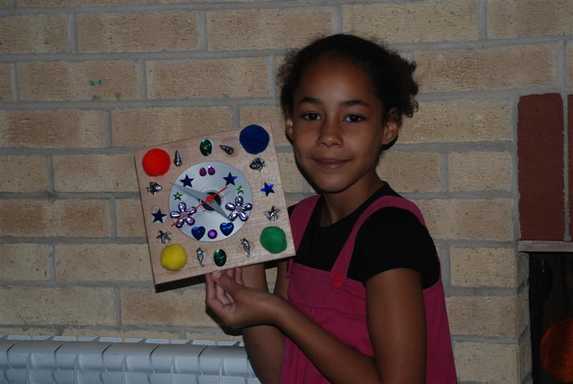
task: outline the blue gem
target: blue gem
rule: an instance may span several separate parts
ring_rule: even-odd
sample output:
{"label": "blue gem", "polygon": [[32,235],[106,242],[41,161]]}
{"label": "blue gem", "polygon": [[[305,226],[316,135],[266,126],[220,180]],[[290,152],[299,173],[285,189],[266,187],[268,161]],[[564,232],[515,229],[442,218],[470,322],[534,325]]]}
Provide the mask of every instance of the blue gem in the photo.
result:
{"label": "blue gem", "polygon": [[256,124],[252,124],[242,129],[240,133],[239,138],[240,143],[246,152],[253,154],[257,154],[264,151],[268,145],[270,140],[270,137],[267,131],[262,127]]}
{"label": "blue gem", "polygon": [[227,236],[232,232],[234,228],[234,224],[230,222],[226,222],[228,223],[221,223],[220,225],[220,229],[222,233],[226,236]]}
{"label": "blue gem", "polygon": [[267,183],[265,182],[263,187],[262,187],[260,191],[265,193],[266,197],[267,196],[271,193],[274,193],[273,186],[273,184],[271,183]]}
{"label": "blue gem", "polygon": [[195,226],[197,227],[192,227],[191,232],[193,236],[195,239],[200,240],[204,235],[206,230],[205,227],[201,226]]}
{"label": "blue gem", "polygon": [[189,177],[188,175],[185,175],[185,178],[179,181],[183,184],[183,186],[193,187],[192,186],[192,182],[194,179]]}

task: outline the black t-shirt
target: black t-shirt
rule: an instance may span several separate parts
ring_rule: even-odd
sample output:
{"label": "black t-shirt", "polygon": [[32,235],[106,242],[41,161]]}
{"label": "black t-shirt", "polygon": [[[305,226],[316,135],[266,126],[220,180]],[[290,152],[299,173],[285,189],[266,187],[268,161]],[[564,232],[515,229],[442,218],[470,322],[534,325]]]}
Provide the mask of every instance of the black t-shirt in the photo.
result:
{"label": "black t-shirt", "polygon": [[[348,277],[364,284],[374,275],[394,268],[410,268],[420,272],[423,288],[431,287],[440,277],[440,268],[437,253],[432,239],[426,227],[410,212],[401,208],[385,207],[372,214],[363,224],[357,235],[355,246],[348,272]],[[296,255],[294,261],[303,265],[326,271],[331,270],[335,261],[350,233],[355,222],[363,211],[376,199],[384,195],[400,196],[386,183],[351,214],[331,225],[320,227],[320,213],[323,199],[319,200],[314,210]],[[289,207],[290,214],[293,207]]]}

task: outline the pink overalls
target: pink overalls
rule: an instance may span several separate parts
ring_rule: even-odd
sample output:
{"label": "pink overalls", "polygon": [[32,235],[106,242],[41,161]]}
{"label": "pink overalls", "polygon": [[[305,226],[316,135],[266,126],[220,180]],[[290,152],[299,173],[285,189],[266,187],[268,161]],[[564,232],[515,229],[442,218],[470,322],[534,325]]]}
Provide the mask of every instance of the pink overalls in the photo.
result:
{"label": "pink overalls", "polygon": [[[383,196],[374,201],[358,218],[331,271],[323,271],[289,261],[289,275],[288,298],[289,302],[326,330],[334,335],[340,340],[366,355],[373,356],[373,350],[369,337],[366,315],[366,289],[360,282],[346,278],[354,247],[356,236],[361,226],[372,213],[384,207],[395,207],[407,210],[416,215],[420,222],[424,223],[421,213],[413,203],[403,198],[391,196]],[[442,283],[439,279],[435,284],[423,291],[426,318],[427,346],[426,384],[444,384],[457,383]],[[329,383],[291,340],[286,337],[281,374],[281,382],[287,384],[313,384]],[[317,195],[302,201],[296,205],[290,219],[296,249],[298,248],[318,199]]]}

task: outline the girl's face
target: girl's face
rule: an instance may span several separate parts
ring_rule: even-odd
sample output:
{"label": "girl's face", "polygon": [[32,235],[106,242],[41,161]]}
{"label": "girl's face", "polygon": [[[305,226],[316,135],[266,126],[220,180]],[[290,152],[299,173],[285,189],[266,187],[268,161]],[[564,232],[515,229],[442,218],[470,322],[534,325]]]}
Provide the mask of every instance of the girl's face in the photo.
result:
{"label": "girl's face", "polygon": [[330,57],[321,57],[306,70],[294,95],[293,112],[286,122],[286,133],[292,144],[297,163],[311,184],[321,193],[358,192],[373,192],[379,185],[376,169],[381,146],[391,141],[398,134],[399,124],[384,121],[384,110],[381,100],[377,97],[368,75],[358,66],[347,60]]}

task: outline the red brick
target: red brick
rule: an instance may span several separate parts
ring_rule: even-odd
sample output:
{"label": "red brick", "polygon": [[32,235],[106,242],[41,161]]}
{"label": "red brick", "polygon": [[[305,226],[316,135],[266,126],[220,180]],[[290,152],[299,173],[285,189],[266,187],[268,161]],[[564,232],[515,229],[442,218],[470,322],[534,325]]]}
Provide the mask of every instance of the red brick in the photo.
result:
{"label": "red brick", "polygon": [[572,178],[573,172],[573,95],[568,95],[568,103],[569,107],[568,114],[568,152],[569,156],[568,160],[569,178],[568,176],[569,190],[569,213],[570,221],[567,225],[569,226],[570,231],[573,231],[573,176]]}
{"label": "red brick", "polygon": [[546,94],[525,96],[520,99],[518,106],[518,180],[520,196],[519,205],[521,233],[521,239],[528,240],[562,240],[564,232],[564,195],[563,106],[560,94]]}

